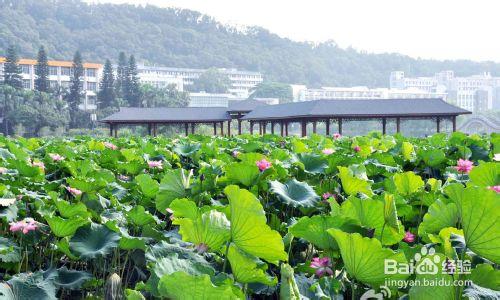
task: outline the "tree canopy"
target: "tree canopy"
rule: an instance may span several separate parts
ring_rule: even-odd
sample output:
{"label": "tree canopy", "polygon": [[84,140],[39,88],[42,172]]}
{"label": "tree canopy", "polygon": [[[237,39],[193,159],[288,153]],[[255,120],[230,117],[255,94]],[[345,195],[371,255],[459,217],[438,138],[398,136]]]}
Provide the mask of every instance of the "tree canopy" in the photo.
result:
{"label": "tree canopy", "polygon": [[195,80],[193,84],[189,89],[194,92],[201,92],[201,91],[209,93],[227,93],[229,88],[231,84],[229,77],[221,72],[215,68],[211,68],[201,74],[199,78]]}
{"label": "tree canopy", "polygon": [[276,82],[264,81],[256,86],[251,92],[250,98],[276,98],[280,99],[280,103],[287,103],[293,101],[292,87],[288,84]]}
{"label": "tree canopy", "polygon": [[363,52],[351,48],[343,49],[332,41],[319,44],[291,41],[258,27],[247,28],[243,31],[220,23],[195,11],[144,6],[102,4],[98,5],[89,4],[76,0],[61,1],[43,0],[0,0],[0,45],[18,45],[22,57],[35,57],[39,45],[45,45],[51,58],[69,60],[78,48],[89,61],[104,62],[105,57],[117,57],[120,51],[132,52],[139,61],[151,64],[179,67],[209,68],[214,67],[236,68],[262,72],[266,80],[315,86],[328,85],[365,85],[373,87],[388,87],[390,71],[403,70],[410,76],[428,76],[442,70],[454,70],[457,76],[470,75],[488,71],[496,76],[500,76],[500,64],[491,62],[474,62],[465,60],[443,61],[411,58],[400,54],[375,54]]}

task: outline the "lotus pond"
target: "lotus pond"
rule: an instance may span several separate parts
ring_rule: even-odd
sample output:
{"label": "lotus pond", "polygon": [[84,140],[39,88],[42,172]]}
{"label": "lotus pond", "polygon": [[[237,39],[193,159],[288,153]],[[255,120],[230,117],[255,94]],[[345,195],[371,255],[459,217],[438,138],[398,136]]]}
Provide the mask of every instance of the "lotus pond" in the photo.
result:
{"label": "lotus pond", "polygon": [[[194,136],[175,139],[135,137],[102,140],[88,137],[65,139],[15,139],[0,137],[0,299],[344,299],[392,298],[429,299],[499,298],[500,292],[500,163],[500,135],[437,134],[426,138],[410,138],[373,134],[356,137],[327,137],[315,135],[307,138],[267,136],[212,137]],[[445,284],[424,285],[436,279]]]}

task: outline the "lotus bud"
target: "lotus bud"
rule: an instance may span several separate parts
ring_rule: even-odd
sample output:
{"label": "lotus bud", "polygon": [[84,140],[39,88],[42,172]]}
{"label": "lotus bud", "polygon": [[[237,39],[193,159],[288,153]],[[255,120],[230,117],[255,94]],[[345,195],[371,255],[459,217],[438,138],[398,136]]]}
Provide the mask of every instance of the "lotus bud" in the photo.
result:
{"label": "lotus bud", "polygon": [[124,298],[123,295],[122,284],[121,279],[119,275],[115,273],[113,273],[113,274],[109,276],[106,282],[105,289],[105,300],[121,300]]}

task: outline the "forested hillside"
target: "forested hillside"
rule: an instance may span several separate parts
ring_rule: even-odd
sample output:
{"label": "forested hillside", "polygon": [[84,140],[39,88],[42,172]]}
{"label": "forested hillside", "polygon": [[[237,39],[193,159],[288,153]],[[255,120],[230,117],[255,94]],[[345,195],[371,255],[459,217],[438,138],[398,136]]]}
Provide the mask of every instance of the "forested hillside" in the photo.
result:
{"label": "forested hillside", "polygon": [[390,70],[403,70],[412,75],[431,75],[435,72],[446,69],[454,70],[458,75],[467,75],[488,71],[495,75],[500,75],[500,64],[488,62],[480,63],[469,61],[440,61],[415,59],[399,54],[369,54],[350,49],[339,48],[332,42],[316,45],[296,42],[282,38],[262,28],[249,28],[244,32],[223,25],[211,18],[194,11],[158,8],[153,6],[139,7],[128,5],[89,5],[76,0],[0,0],[0,55],[4,54],[7,45],[16,43],[22,56],[34,57],[41,43],[47,47],[51,59],[71,59],[75,50],[80,49],[85,59],[103,62],[107,58],[115,59],[120,51],[134,54],[142,62],[181,67],[232,67],[263,72],[267,79],[292,83],[302,83],[315,86],[326,85],[349,85],[387,86]]}

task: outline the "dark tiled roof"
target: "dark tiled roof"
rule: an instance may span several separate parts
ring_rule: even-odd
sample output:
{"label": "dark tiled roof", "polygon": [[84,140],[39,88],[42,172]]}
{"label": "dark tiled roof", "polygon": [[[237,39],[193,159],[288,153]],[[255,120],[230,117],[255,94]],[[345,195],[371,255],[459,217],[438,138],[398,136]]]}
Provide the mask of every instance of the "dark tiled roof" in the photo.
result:
{"label": "dark tiled roof", "polygon": [[405,116],[410,117],[441,116],[447,116],[465,114],[470,114],[471,112],[452,105],[441,99],[396,99],[342,100],[320,100],[273,105],[258,107],[246,115],[241,119],[248,120],[281,119],[289,119],[305,117],[377,117],[388,117]]}
{"label": "dark tiled roof", "polygon": [[101,122],[108,123],[133,123],[162,122],[166,123],[185,122],[205,122],[226,121],[231,119],[225,107],[202,107],[162,108],[147,108],[125,107],[119,109],[121,110],[101,120]]}
{"label": "dark tiled roof", "polygon": [[231,112],[248,112],[253,110],[258,107],[263,106],[267,106],[267,104],[261,101],[259,101],[252,99],[246,99],[248,100],[233,101],[229,101],[228,111]]}

